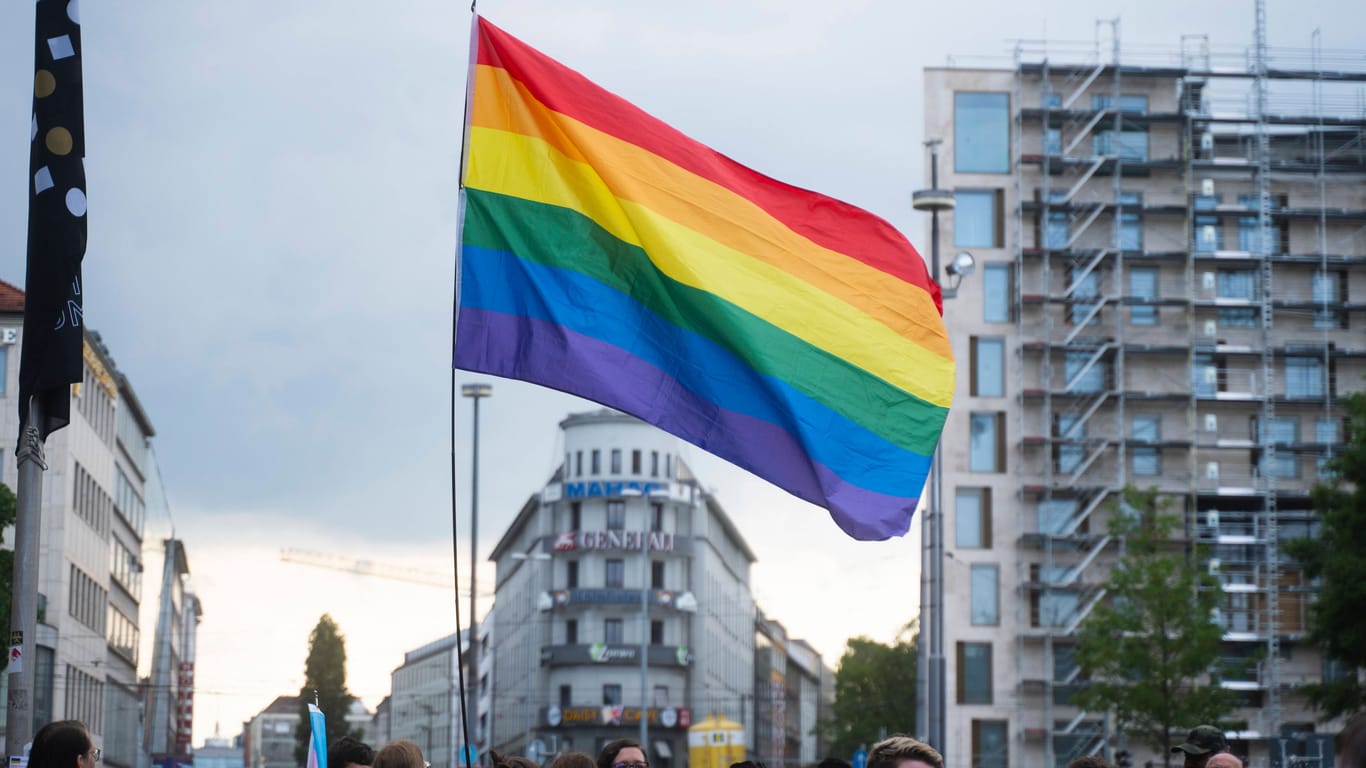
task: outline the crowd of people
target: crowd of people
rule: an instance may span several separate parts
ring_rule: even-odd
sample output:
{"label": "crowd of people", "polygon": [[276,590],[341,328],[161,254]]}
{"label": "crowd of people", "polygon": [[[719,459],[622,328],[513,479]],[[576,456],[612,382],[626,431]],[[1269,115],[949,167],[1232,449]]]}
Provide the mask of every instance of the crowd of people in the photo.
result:
{"label": "crowd of people", "polygon": [[[64,720],[46,724],[35,734],[29,753],[28,768],[96,768],[102,757],[86,728],[80,721]],[[560,752],[544,767],[527,757],[489,753],[490,768],[651,768],[644,749],[636,739],[624,738],[607,742],[596,758],[584,752]],[[431,768],[418,745],[406,739],[390,742],[377,751],[349,736],[329,745],[326,768]],[[945,768],[942,756],[934,747],[900,733],[880,741],[868,750],[866,768]],[[1231,753],[1222,729],[1203,724],[1191,730],[1186,739],[1171,750],[1183,755],[1183,768],[1244,768],[1243,761]],[[1336,768],[1366,768],[1366,713],[1351,719],[1338,738]],[[1072,760],[1066,768],[1117,768],[1099,756],[1085,756]],[[852,768],[848,762],[829,757],[821,762],[818,768]],[[729,768],[766,768],[761,762],[745,761],[732,764]]]}

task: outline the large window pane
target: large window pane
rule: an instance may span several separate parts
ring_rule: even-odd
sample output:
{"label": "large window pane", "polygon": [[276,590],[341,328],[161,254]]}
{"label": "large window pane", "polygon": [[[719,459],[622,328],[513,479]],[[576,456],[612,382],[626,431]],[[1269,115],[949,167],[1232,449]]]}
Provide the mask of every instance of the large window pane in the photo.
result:
{"label": "large window pane", "polygon": [[1132,130],[1117,131],[1111,130],[1102,130],[1093,135],[1093,155],[1113,155],[1123,159],[1144,162],[1148,161],[1148,135],[1146,131]]}
{"label": "large window pane", "polygon": [[958,642],[957,647],[957,701],[961,704],[992,704],[992,651],[990,643],[974,643]]}
{"label": "large window pane", "polygon": [[971,337],[971,348],[970,394],[974,396],[987,397],[1004,397],[1004,340],[1000,337]]}
{"label": "large window pane", "polygon": [[955,195],[955,205],[953,219],[955,247],[1000,247],[1003,225],[1001,209],[1001,196],[997,190],[956,190]]}
{"label": "large window pane", "polygon": [[1213,252],[1222,249],[1222,229],[1218,217],[1209,215],[1195,215],[1193,222],[1195,251],[1203,253]]}
{"label": "large window pane", "polygon": [[[1158,272],[1156,268],[1148,267],[1134,267],[1129,269],[1129,294],[1133,299],[1147,301],[1155,301],[1158,297]],[[1158,321],[1158,307],[1151,305],[1130,305],[1130,322],[1134,325],[1156,325]]]}
{"label": "large window pane", "polygon": [[973,564],[971,568],[970,601],[970,617],[972,625],[997,625],[999,621],[999,566],[990,564]]}
{"label": "large window pane", "polygon": [[1285,392],[1287,397],[1320,397],[1325,394],[1323,361],[1318,357],[1287,357],[1284,362],[1285,372]]}
{"label": "large window pane", "polygon": [[1108,361],[1102,359],[1091,363],[1095,353],[1088,351],[1068,351],[1064,357],[1064,371],[1067,391],[1074,393],[1095,393],[1104,390],[1108,376]]}
{"label": "large window pane", "polygon": [[1193,359],[1192,376],[1192,385],[1193,393],[1198,396],[1209,397],[1216,396],[1218,389],[1218,367],[1212,355],[1204,354],[1196,354]]}
{"label": "large window pane", "polygon": [[1008,768],[1008,721],[994,721],[972,720],[972,768]]}
{"label": "large window pane", "polygon": [[[1129,113],[1146,114],[1148,107],[1148,97],[1144,95],[1121,95],[1118,100],[1119,111]],[[1092,95],[1092,110],[1110,109],[1115,103],[1114,95],[1108,94]]]}
{"label": "large window pane", "polygon": [[1003,414],[998,412],[975,412],[970,415],[970,472],[1003,472],[1004,456]]}
{"label": "large window pane", "polygon": [[1013,264],[984,264],[983,273],[984,286],[983,317],[984,322],[1009,322],[1013,319],[1012,310],[1014,296],[1013,277]]}
{"label": "large window pane", "polygon": [[959,548],[991,548],[991,500],[989,488],[958,488],[955,498],[955,545]]}
{"label": "large window pane", "polygon": [[1009,171],[1009,94],[961,92],[955,93],[954,132],[955,170],[960,173],[1005,173]]}
{"label": "large window pane", "polygon": [[[1345,314],[1333,307],[1345,300],[1345,293],[1342,289],[1343,282],[1341,273],[1335,272],[1316,271],[1313,276],[1312,284],[1313,300],[1317,306],[1313,313],[1313,327],[1331,329],[1346,327]],[[4,358],[0,358],[2,364]]]}
{"label": "large window pane", "polygon": [[[1222,300],[1243,301],[1256,301],[1260,299],[1260,276],[1256,270],[1220,270],[1217,274],[1217,297]],[[1227,327],[1256,327],[1260,308],[1254,307],[1219,307],[1218,316],[1220,324]]]}
{"label": "large window pane", "polygon": [[1069,269],[1068,280],[1076,285],[1072,295],[1074,301],[1068,306],[1068,322],[1072,324],[1080,324],[1084,322],[1093,325],[1101,321],[1100,312],[1093,313],[1099,302],[1085,302],[1081,299],[1096,299],[1100,297],[1100,284],[1098,270],[1094,269],[1077,278]]}
{"label": "large window pane", "polygon": [[1078,504],[1076,499],[1061,498],[1039,501],[1036,508],[1036,522],[1039,533],[1047,534],[1059,534],[1076,513]]}

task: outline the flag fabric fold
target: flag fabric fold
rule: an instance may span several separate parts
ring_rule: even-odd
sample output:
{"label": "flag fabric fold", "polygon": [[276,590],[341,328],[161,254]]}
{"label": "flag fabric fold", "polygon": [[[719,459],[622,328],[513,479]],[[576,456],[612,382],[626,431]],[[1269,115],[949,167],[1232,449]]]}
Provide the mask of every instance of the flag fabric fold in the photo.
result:
{"label": "flag fabric fold", "polygon": [[35,70],[30,159],[28,235],[24,316],[20,371],[19,412],[21,431],[27,422],[29,397],[38,397],[42,407],[42,423],[36,425],[42,438],[70,422],[70,385],[83,379],[83,306],[81,268],[87,240],[81,42],[78,0],[38,0],[35,9]]}
{"label": "flag fabric fold", "polygon": [[312,703],[307,703],[308,708],[310,725],[310,738],[308,748],[306,768],[326,768],[327,762],[327,737],[325,715],[318,706]]}
{"label": "flag fabric fold", "polygon": [[480,18],[476,23],[462,208],[455,356],[457,368],[535,382],[633,414],[827,509],[838,526],[857,539],[881,539],[906,533],[952,398],[954,365],[942,319],[940,293],[912,245],[885,221],[854,206],[768,178],[687,137]]}

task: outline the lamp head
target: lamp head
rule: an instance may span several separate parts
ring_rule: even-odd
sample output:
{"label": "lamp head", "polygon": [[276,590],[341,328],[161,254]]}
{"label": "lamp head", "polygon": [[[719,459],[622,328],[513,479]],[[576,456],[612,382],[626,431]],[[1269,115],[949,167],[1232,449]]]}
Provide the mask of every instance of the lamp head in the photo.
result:
{"label": "lamp head", "polygon": [[961,278],[969,276],[975,272],[975,259],[972,254],[966,251],[959,251],[945,268],[948,275]]}

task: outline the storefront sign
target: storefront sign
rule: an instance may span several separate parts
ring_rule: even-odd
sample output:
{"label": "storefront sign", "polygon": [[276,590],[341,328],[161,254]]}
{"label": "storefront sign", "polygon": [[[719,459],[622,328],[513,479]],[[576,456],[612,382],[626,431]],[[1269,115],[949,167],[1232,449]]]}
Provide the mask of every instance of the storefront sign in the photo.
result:
{"label": "storefront sign", "polygon": [[[541,655],[543,663],[552,666],[600,664],[611,665],[635,665],[639,663],[640,646],[600,643],[593,644],[559,645],[546,648]],[[651,666],[689,666],[692,661],[692,654],[686,646],[650,645],[648,649],[648,661]]]}
{"label": "storefront sign", "polygon": [[590,482],[570,482],[564,483],[564,498],[622,497],[625,490],[629,490],[633,495],[637,492],[646,497],[662,492],[667,492],[670,486],[666,483],[644,482],[605,482],[594,481]]}
{"label": "storefront sign", "polygon": [[[542,610],[557,609],[573,606],[590,605],[622,605],[639,606],[641,601],[641,590],[611,589],[568,589],[549,592],[551,600],[550,606],[542,606]],[[670,590],[649,590],[647,600],[651,606],[684,610],[687,600],[680,601],[683,595]]]}
{"label": "storefront sign", "polygon": [[[544,721],[549,727],[624,726],[640,724],[640,707],[611,706],[595,707],[567,707],[551,706],[545,709]],[[647,721],[653,727],[668,729],[686,729],[692,726],[690,709],[666,707],[662,708],[650,708],[646,710]]]}

